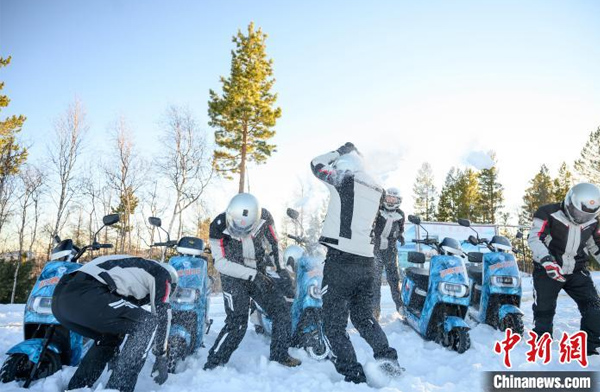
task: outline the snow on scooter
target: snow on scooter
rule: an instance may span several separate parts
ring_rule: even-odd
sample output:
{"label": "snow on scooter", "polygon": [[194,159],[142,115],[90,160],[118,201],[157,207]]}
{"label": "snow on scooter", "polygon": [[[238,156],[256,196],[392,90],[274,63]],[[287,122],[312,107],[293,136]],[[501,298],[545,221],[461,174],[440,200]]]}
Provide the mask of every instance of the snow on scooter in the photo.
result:
{"label": "snow on scooter", "polygon": [[469,227],[475,232],[476,236],[469,236],[469,243],[475,246],[484,245],[490,251],[485,253],[477,252],[469,252],[469,262],[479,265],[470,265],[467,270],[470,278],[472,291],[469,312],[470,317],[479,323],[485,323],[503,331],[508,328],[519,334],[523,334],[524,328],[522,317],[524,313],[519,309],[522,292],[520,274],[514,254],[510,253],[513,249],[509,240],[502,236],[494,236],[491,241],[484,238],[480,238],[476,230],[472,229],[470,221],[466,219],[458,219],[460,226]]}
{"label": "snow on scooter", "polygon": [[32,381],[47,377],[59,370],[64,365],[77,366],[88,347],[82,336],[70,331],[59,323],[53,315],[51,307],[54,289],[62,276],[80,268],[79,258],[88,250],[92,251],[101,249],[112,248],[112,244],[102,244],[97,242],[97,235],[104,227],[112,225],[119,221],[119,214],[112,214],[103,217],[103,226],[95,233],[93,243],[80,249],[75,245],[71,239],[62,240],[55,235],[56,246],[52,251],[50,261],[46,263],[28,298],[24,314],[24,340],[7,351],[8,356],[0,371],[0,380],[5,383],[12,381],[24,381],[23,387],[28,388]]}
{"label": "snow on scooter", "polygon": [[[464,254],[457,240],[450,238],[446,238],[440,243],[436,238],[430,237],[417,216],[409,215],[408,220],[412,223],[421,227],[426,233],[425,239],[413,239],[414,243],[427,245],[439,253],[431,257],[429,269],[413,267],[406,268],[401,290],[402,304],[400,311],[403,320],[420,334],[425,339],[432,340],[460,353],[465,352],[470,346],[469,326],[464,320],[468,310],[469,302],[469,282],[463,258]],[[410,251],[408,255],[408,263],[425,264],[425,253]]]}
{"label": "snow on scooter", "polygon": [[[274,273],[270,275],[285,293],[293,291],[293,301],[291,305],[292,333],[292,343],[294,347],[304,348],[311,358],[322,360],[328,358],[331,352],[329,344],[324,334],[322,323],[322,299],[321,286],[323,270],[324,255],[318,253],[317,247],[311,246],[303,235],[304,231],[298,219],[299,213],[291,208],[286,213],[300,230],[300,235],[286,235],[295,241],[297,245],[291,245],[286,248],[283,255],[286,270],[291,269],[295,278],[285,279]],[[257,332],[271,336],[272,322],[263,309],[254,302],[251,318]],[[306,249],[315,249],[312,253]]]}
{"label": "snow on scooter", "polygon": [[166,248],[173,248],[178,254],[169,258],[169,262],[178,272],[179,278],[177,288],[171,296],[172,320],[168,343],[168,369],[170,373],[174,373],[178,364],[203,346],[204,335],[208,333],[212,324],[212,319],[208,318],[210,302],[211,284],[208,274],[208,262],[204,252],[204,243],[201,239],[193,237],[183,237],[178,241],[171,241],[168,232],[161,227],[161,218],[151,217],[148,220],[150,224],[164,231],[167,235],[167,241],[154,243],[153,246],[163,247],[161,261],[164,262]]}

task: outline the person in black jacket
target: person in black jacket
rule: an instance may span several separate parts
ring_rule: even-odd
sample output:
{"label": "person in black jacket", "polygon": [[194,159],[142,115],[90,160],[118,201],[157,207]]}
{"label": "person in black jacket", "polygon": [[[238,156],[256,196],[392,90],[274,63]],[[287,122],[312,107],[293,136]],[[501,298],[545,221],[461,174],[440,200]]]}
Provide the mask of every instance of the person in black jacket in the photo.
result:
{"label": "person in black jacket", "polygon": [[[85,355],[68,385],[67,390],[93,386],[109,362],[115,360],[115,366],[106,386],[107,389],[114,389],[124,392],[133,392],[147,355],[146,350],[154,334],[154,353],[156,360],[152,372],[158,385],[164,383],[168,375],[166,351],[171,319],[171,311],[169,298],[178,281],[178,275],[174,268],[167,264],[128,255],[100,256],[75,271],[62,277],[54,290],[52,302],[52,311],[57,320],[65,327],[84,336],[94,340],[94,344]],[[127,334],[127,339],[120,353],[118,348]],[[150,305],[151,312],[141,309],[142,305]]]}
{"label": "person in black jacket", "polygon": [[272,317],[273,327],[270,350],[270,359],[288,367],[298,366],[302,363],[288,354],[288,349],[291,343],[291,320],[290,309],[286,302],[284,293],[280,291],[266,270],[271,255],[280,278],[290,280],[289,275],[280,267],[278,241],[272,216],[266,209],[260,208],[258,200],[252,194],[242,193],[232,198],[225,212],[217,216],[210,225],[210,242],[216,269],[220,272],[226,313],[225,323],[209,353],[204,369],[209,370],[227,363],[241,342],[247,329],[249,308],[251,298]]}
{"label": "person in black jacket", "polygon": [[568,192],[563,202],[542,206],[535,212],[531,231],[528,238],[534,261],[533,281],[534,285],[534,331],[540,335],[546,332],[552,333],[554,316],[559,292],[562,288],[577,304],[581,314],[581,330],[587,332],[588,337],[587,348],[589,354],[597,354],[596,348],[600,346],[600,298],[587,268],[588,259],[592,257],[596,262],[600,262],[600,235],[597,217],[600,212],[600,190],[597,186],[587,183],[581,183],[572,187]]}
{"label": "person in black jacket", "polygon": [[327,186],[331,195],[319,242],[327,248],[322,284],[323,300],[323,315],[324,331],[331,345],[336,370],[345,377],[345,381],[357,383],[367,382],[363,368],[359,362],[346,330],[348,316],[361,335],[373,349],[374,357],[382,362],[381,367],[389,373],[396,375],[402,370],[398,364],[396,350],[390,347],[386,336],[373,314],[374,258],[373,250],[372,231],[384,190],[363,170],[362,159],[352,143],[347,143],[336,150],[314,158],[311,163],[312,173]]}
{"label": "person in black jacket", "polygon": [[375,257],[375,271],[373,305],[374,311],[374,317],[379,320],[380,311],[382,274],[384,267],[386,272],[386,278],[391,291],[392,297],[397,309],[401,307],[400,281],[400,277],[397,260],[398,254],[397,241],[404,245],[404,237],[403,237],[405,217],[404,212],[399,208],[402,200],[398,188],[390,188],[386,190],[377,217],[375,221],[374,232],[375,245],[374,249]]}

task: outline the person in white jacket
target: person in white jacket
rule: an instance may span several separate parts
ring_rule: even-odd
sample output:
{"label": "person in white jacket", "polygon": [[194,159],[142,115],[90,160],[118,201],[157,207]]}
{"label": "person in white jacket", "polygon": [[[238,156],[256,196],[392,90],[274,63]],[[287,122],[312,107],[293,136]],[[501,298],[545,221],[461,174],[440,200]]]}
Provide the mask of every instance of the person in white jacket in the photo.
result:
{"label": "person in white jacket", "polygon": [[336,150],[314,158],[311,163],[312,172],[319,179],[324,182],[331,193],[327,212],[319,242],[327,248],[322,287],[324,331],[331,345],[336,370],[345,377],[345,381],[357,383],[367,382],[362,366],[358,363],[354,349],[346,331],[348,316],[361,335],[373,349],[374,357],[383,361],[382,367],[395,375],[401,371],[397,358],[397,351],[390,347],[386,336],[378,322],[373,316],[374,250],[372,235],[373,224],[377,215],[384,190],[363,170],[362,159],[352,143],[347,143]]}

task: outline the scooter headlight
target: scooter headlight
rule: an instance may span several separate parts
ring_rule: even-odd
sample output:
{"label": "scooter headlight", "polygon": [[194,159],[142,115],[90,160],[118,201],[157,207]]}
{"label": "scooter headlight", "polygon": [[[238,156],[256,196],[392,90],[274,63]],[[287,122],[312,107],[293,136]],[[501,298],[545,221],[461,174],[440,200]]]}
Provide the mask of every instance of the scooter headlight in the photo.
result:
{"label": "scooter headlight", "polygon": [[177,287],[171,298],[171,302],[182,304],[190,304],[195,302],[199,295],[198,290],[190,288]]}
{"label": "scooter headlight", "polygon": [[518,277],[510,276],[493,276],[491,280],[491,284],[495,286],[502,287],[518,287],[520,283],[520,279]]}
{"label": "scooter headlight", "polygon": [[315,284],[311,285],[310,285],[308,289],[309,296],[315,299],[320,299],[322,298],[322,294],[320,289],[319,289],[318,285]]}
{"label": "scooter headlight", "polygon": [[30,311],[40,314],[47,315],[51,315],[52,313],[51,304],[52,306],[52,297],[37,296],[32,298],[29,302],[28,307]]}
{"label": "scooter headlight", "polygon": [[452,283],[444,282],[439,283],[439,289],[442,294],[460,298],[468,295],[469,290],[467,285]]}

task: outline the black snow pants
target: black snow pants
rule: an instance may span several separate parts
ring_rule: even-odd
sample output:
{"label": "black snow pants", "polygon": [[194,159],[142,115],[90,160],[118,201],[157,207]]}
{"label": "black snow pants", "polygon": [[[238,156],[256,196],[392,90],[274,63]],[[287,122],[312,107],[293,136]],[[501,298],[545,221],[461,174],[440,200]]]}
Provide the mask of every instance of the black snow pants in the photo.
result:
{"label": "black snow pants", "polygon": [[381,312],[381,308],[380,304],[381,300],[381,294],[382,274],[384,267],[386,272],[386,278],[391,291],[392,297],[398,311],[401,305],[400,282],[400,276],[397,261],[397,251],[392,246],[385,250],[377,250],[375,253],[375,270],[374,279],[373,300],[374,316],[378,321]]}
{"label": "black snow pants", "polygon": [[283,360],[288,357],[288,349],[291,343],[291,321],[290,308],[286,301],[283,293],[276,286],[272,292],[264,292],[253,282],[221,275],[222,288],[226,313],[225,325],[220,332],[208,355],[207,363],[209,367],[218,366],[226,364],[241,342],[247,330],[251,298],[269,315],[273,324],[270,349],[270,359],[276,361]]}
{"label": "black snow pants", "polygon": [[345,380],[357,383],[366,381],[363,369],[357,358],[353,347],[346,330],[349,315],[352,323],[359,332],[361,337],[372,347],[375,359],[384,359],[397,360],[397,351],[390,347],[386,336],[373,314],[374,259],[355,255],[329,248],[325,262],[324,273],[322,285],[323,297],[323,314],[324,330],[332,348],[336,370],[341,374],[345,376]]}
{"label": "black snow pants", "polygon": [[[144,365],[150,342],[157,325],[157,318],[149,312],[119,295],[110,291],[109,286],[82,272],[76,272],[62,277],[54,291],[52,303],[52,311],[58,321],[67,328],[84,336],[94,340],[94,344],[86,354],[69,383],[67,390],[93,386],[108,363],[115,360],[115,367],[105,388],[125,392],[133,392],[139,373]],[[127,339],[120,353],[118,348],[127,334]]]}
{"label": "black snow pants", "polygon": [[588,351],[593,351],[600,346],[600,298],[588,271],[582,270],[569,275],[565,275],[566,282],[560,283],[548,277],[544,269],[536,264],[533,272],[534,298],[533,310],[534,316],[534,331],[539,335],[548,332],[552,335],[553,327],[553,320],[556,308],[558,294],[562,288],[576,303],[581,315],[580,330],[587,332],[588,338],[587,345]]}

